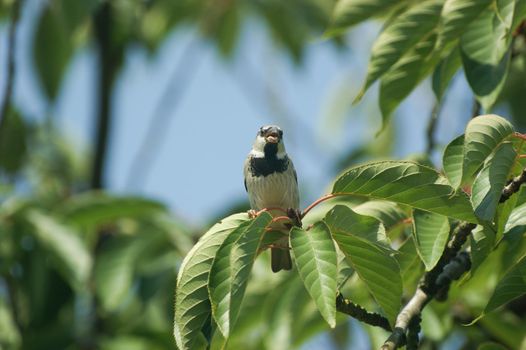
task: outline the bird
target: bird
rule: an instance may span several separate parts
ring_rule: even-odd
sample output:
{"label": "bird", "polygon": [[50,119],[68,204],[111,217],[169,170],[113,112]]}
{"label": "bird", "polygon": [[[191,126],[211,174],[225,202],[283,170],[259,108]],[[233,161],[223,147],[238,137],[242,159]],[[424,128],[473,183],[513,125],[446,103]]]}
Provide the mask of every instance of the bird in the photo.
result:
{"label": "bird", "polygon": [[[244,183],[249,199],[251,208],[249,215],[266,208],[279,208],[283,210],[268,210],[272,216],[283,215],[282,211],[286,210],[287,214],[295,225],[301,226],[299,210],[299,194],[297,176],[293,163],[286,153],[282,129],[276,125],[268,125],[260,127],[253,145],[244,163]],[[281,222],[276,222],[270,228],[284,232],[285,236],[271,246],[271,267],[273,272],[292,269],[292,262],[288,244],[288,231],[292,225]]]}

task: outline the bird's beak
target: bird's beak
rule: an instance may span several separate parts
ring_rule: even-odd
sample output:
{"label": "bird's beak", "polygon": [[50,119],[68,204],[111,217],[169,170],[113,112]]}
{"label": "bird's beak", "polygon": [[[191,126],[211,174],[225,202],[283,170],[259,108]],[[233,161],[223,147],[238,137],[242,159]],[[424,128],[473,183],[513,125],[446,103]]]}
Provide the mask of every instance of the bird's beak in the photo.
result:
{"label": "bird's beak", "polygon": [[279,135],[277,133],[271,132],[273,133],[269,133],[265,138],[266,142],[271,143],[277,144],[279,141]]}

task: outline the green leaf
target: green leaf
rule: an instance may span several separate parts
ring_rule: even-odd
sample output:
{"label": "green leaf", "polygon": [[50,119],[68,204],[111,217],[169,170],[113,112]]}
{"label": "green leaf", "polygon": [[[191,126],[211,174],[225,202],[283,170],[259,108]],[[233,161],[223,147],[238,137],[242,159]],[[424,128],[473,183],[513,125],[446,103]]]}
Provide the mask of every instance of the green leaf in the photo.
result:
{"label": "green leaf", "polygon": [[383,125],[385,126],[391,115],[398,106],[413,90],[418,85],[422,79],[426,77],[430,71],[435,65],[439,57],[433,54],[436,40],[436,34],[432,34],[424,37],[409,50],[381,77],[379,100],[380,108],[382,113]]}
{"label": "green leaf", "polygon": [[526,203],[523,204],[513,209],[511,213],[505,226],[504,233],[508,233],[512,230],[517,227],[524,226],[526,226]]}
{"label": "green leaf", "polygon": [[451,80],[456,73],[459,69],[461,65],[461,58],[459,49],[456,47],[436,66],[432,78],[432,88],[438,101],[439,101],[443,98],[444,94],[448,87]]}
{"label": "green leaf", "polygon": [[478,268],[492,251],[495,245],[495,240],[496,236],[494,230],[490,226],[486,225],[478,225],[472,232],[470,236],[471,257],[472,263],[471,267],[470,272],[473,275]]}
{"label": "green leaf", "polygon": [[128,197],[111,196],[98,192],[89,192],[69,198],[59,210],[61,215],[65,215],[65,220],[73,224],[80,226],[94,226],[113,221],[120,218],[133,218],[148,217],[157,213],[166,213],[167,211],[164,205],[156,201],[138,197],[126,196]]}
{"label": "green leaf", "polygon": [[348,207],[343,205],[337,205],[327,213],[324,220],[332,232],[343,232],[355,235],[373,242],[382,241],[386,242],[385,230],[380,221],[373,217],[358,214]]}
{"label": "green leaf", "polygon": [[349,259],[353,267],[359,276],[365,283],[367,287],[384,312],[392,325],[394,322],[401,306],[402,288],[402,280],[400,272],[400,268],[395,258],[390,255],[389,251],[379,245],[362,238],[342,232],[330,232],[337,243],[339,247]]}
{"label": "green leaf", "polygon": [[413,48],[430,36],[438,22],[442,5],[442,0],[427,0],[416,4],[410,7],[403,13],[398,16],[384,28],[373,45],[365,82],[355,101],[359,100],[373,83],[387,72],[407,54],[411,57],[405,61],[413,61],[412,57],[417,56],[416,52],[420,52],[422,49],[415,48],[415,53],[411,53]]}
{"label": "green leaf", "polygon": [[225,338],[229,337],[230,333],[233,328],[238,316],[239,308],[243,298],[249,274],[253,264],[267,225],[271,222],[272,216],[268,213],[263,213],[252,221],[245,222],[228,235],[217,252],[210,271],[208,286],[213,316],[219,329]]}
{"label": "green leaf", "polygon": [[524,20],[526,20],[526,2],[522,1],[516,1],[515,6],[514,14],[513,18],[512,29],[514,32],[520,24]]}
{"label": "green leaf", "polygon": [[351,277],[354,271],[351,266],[347,260],[347,258],[343,252],[336,245],[337,259],[338,272],[337,281],[337,286],[338,290],[342,288],[350,277]]}
{"label": "green leaf", "polygon": [[474,20],[495,1],[493,0],[446,0],[443,7],[439,27],[439,38],[437,47],[441,49],[452,41],[457,39],[466,29],[467,25]]}
{"label": "green leaf", "polygon": [[503,189],[506,184],[517,155],[511,143],[505,142],[499,145],[491,156],[485,161],[483,169],[479,172],[473,184],[472,190],[471,201],[476,215],[483,220],[490,221],[494,218],[496,211]]}
{"label": "green leaf", "polygon": [[353,210],[357,213],[366,216],[371,216],[381,221],[384,226],[386,230],[390,230],[394,226],[400,224],[400,222],[408,218],[408,213],[395,203],[389,201],[375,200],[370,200],[354,207]]}
{"label": "green leaf", "polygon": [[413,237],[411,235],[398,249],[398,251],[395,257],[397,260],[400,267],[404,289],[404,293],[409,295],[415,292],[418,282],[421,278],[424,271],[424,266],[417,252]]}
{"label": "green leaf", "polygon": [[332,193],[339,194],[363,196],[367,198],[388,200],[401,204],[406,204],[412,207],[471,222],[478,222],[467,197],[462,193],[457,193],[447,184],[447,180],[433,169],[412,162],[394,161],[383,161],[370,163],[352,168],[339,177],[334,185]]}
{"label": "green leaf", "polygon": [[383,14],[401,4],[400,0],[339,0],[334,8],[329,29],[327,34],[336,34],[370,18]]}
{"label": "green leaf", "polygon": [[58,2],[47,2],[40,14],[36,28],[35,35],[33,42],[33,51],[36,69],[45,94],[49,100],[54,100],[56,97],[68,64],[73,54],[73,48],[68,30],[65,25],[65,16]]}
{"label": "green leaf", "polygon": [[444,171],[450,183],[453,188],[458,188],[461,186],[462,178],[462,174],[464,155],[464,135],[461,135],[450,142],[447,146],[444,151],[443,158],[443,165]]}
{"label": "green leaf", "polygon": [[0,298],[0,343],[7,349],[15,349],[20,348],[21,342],[22,339],[15,320],[9,307],[4,301],[3,298]]}
{"label": "green leaf", "polygon": [[96,294],[103,309],[110,312],[116,310],[121,304],[129,292],[132,286],[134,274],[134,262],[137,260],[139,251],[138,246],[133,244],[133,240],[127,237],[124,239],[118,239],[110,244],[103,246],[98,255],[95,263],[94,274],[96,286]]}
{"label": "green leaf", "polygon": [[36,210],[29,210],[26,215],[27,221],[35,227],[31,232],[50,256],[55,259],[57,265],[57,269],[62,272],[72,287],[81,290],[87,289],[87,284],[90,276],[93,263],[92,257],[77,234],[68,227],[58,222],[54,218]]}
{"label": "green leaf", "polygon": [[426,270],[429,271],[434,267],[440,258],[447,242],[450,229],[448,217],[441,215],[418,210],[414,210],[413,214],[414,230],[413,237],[419,255],[426,267]]}
{"label": "green leaf", "polygon": [[460,46],[465,74],[472,89],[483,108],[487,111],[494,105],[504,85],[508,70],[511,54],[510,46],[512,31],[512,23],[515,4],[513,0],[497,0],[495,11],[485,11],[469,25],[461,38]]}
{"label": "green leaf", "polygon": [[499,307],[522,295],[526,294],[526,257],[522,257],[505,275],[499,282],[484,310],[483,315],[489,313]]}
{"label": "green leaf", "polygon": [[462,152],[462,161],[460,158],[460,137],[456,139],[448,145],[444,154],[444,168],[453,187],[457,189],[463,185],[471,183],[476,174],[483,165],[486,160],[504,140],[510,136],[513,132],[513,126],[505,119],[499,116],[490,114],[491,115],[482,115],[473,119],[468,123],[464,137],[464,144]]}
{"label": "green leaf", "polygon": [[13,109],[8,108],[5,118],[0,124],[2,127],[0,130],[0,170],[10,175],[15,175],[24,164],[26,158],[27,150],[28,128],[22,116]]}
{"label": "green leaf", "polygon": [[307,231],[296,227],[292,229],[290,236],[290,243],[295,262],[300,276],[304,283],[305,287],[315,302],[320,312],[329,325],[334,328],[336,324],[336,304],[335,304],[337,288],[337,254],[327,225],[323,222],[318,222]]}
{"label": "green leaf", "polygon": [[174,336],[178,347],[182,350],[196,348],[196,344],[206,344],[206,339],[201,329],[211,314],[211,310],[207,287],[210,270],[217,251],[229,234],[242,224],[248,220],[248,216],[245,212],[231,215],[212,226],[186,256],[179,269],[175,298]]}

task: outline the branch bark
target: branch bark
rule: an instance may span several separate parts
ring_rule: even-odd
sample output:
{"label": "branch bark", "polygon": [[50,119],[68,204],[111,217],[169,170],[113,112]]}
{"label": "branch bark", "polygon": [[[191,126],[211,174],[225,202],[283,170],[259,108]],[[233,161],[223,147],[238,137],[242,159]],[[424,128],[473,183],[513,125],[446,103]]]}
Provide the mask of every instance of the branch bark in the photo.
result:
{"label": "branch bark", "polygon": [[392,329],[387,319],[383,316],[379,314],[375,313],[371,313],[366,310],[360,306],[345,298],[338,292],[336,299],[336,305],[337,311],[348,315],[360,321],[370,325],[380,327],[387,331],[391,331]]}
{"label": "branch bark", "polygon": [[[393,350],[406,344],[409,325],[415,318],[420,317],[422,311],[427,304],[434,298],[438,300],[445,300],[451,282],[458,279],[467,271],[471,268],[471,263],[468,254],[460,251],[476,224],[465,222],[460,222],[453,231],[452,236],[436,266],[430,271],[425,274],[420,284],[415,293],[399,314],[396,320],[394,329],[392,333],[380,349],[385,350]],[[503,190],[500,202],[504,202],[520,189],[520,186],[526,182],[526,167],[520,175],[514,178]],[[415,327],[414,321],[411,327]]]}

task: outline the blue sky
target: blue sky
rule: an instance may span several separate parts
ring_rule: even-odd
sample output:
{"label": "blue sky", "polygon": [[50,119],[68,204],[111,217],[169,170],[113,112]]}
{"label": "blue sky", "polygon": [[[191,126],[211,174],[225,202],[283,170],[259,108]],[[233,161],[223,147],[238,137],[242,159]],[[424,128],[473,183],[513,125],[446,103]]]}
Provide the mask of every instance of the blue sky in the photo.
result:
{"label": "blue sky", "polygon": [[[151,152],[154,160],[145,182],[130,186],[136,180],[129,170],[158,102],[166,87],[187,43],[194,39],[195,34],[190,28],[182,28],[169,35],[156,55],[151,57],[142,49],[136,48],[129,51],[114,91],[114,118],[106,178],[111,192],[141,194],[164,201],[174,212],[192,223],[201,223],[223,210],[231,203],[245,198],[241,168],[259,125],[273,123],[284,127],[287,149],[298,170],[303,206],[326,192],[333,176],[327,168],[347,149],[373,137],[380,127],[379,111],[376,105],[378,87],[374,85],[360,105],[346,108],[363,81],[370,49],[379,28],[374,22],[359,26],[348,34],[349,50],[338,51],[330,43],[314,39],[308,47],[303,65],[298,67],[278,49],[259,22],[251,21],[244,29],[233,61],[227,62],[216,54],[215,50],[208,42],[200,41],[195,59],[187,68],[196,72],[184,91],[176,108],[166,110],[165,121],[161,127],[165,137]],[[41,119],[48,111],[79,148],[89,149],[93,130],[96,61],[90,46],[79,51],[70,64],[56,105],[47,106],[32,67],[30,40],[33,30],[30,25],[38,9],[34,0],[23,14],[17,55],[18,71],[15,88],[15,103],[28,115]],[[398,135],[394,157],[400,158],[425,149],[425,129],[434,100],[429,82],[425,81],[400,107],[394,119]],[[437,132],[438,143],[443,145],[462,132],[470,113],[472,98],[463,76],[458,75],[443,109]],[[0,35],[1,67],[5,67],[6,28],[3,24]],[[4,77],[0,74],[0,92],[4,87]]]}

